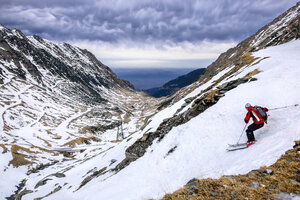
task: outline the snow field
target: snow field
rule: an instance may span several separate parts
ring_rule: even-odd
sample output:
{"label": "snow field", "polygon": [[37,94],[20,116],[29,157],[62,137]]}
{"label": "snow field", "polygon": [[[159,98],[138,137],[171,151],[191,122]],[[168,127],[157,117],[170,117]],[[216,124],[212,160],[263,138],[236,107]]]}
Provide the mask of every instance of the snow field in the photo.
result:
{"label": "snow field", "polygon": [[[267,49],[254,53],[254,57],[271,57],[246,70],[252,71],[257,68],[262,72],[256,75],[257,81],[242,84],[227,93],[219,102],[185,124],[173,128],[160,143],[156,142],[147,150],[146,154],[115,175],[105,180],[99,181],[94,180],[76,193],[72,193],[62,190],[50,198],[62,199],[61,192],[73,199],[89,199],[97,197],[97,199],[121,199],[126,200],[160,198],[166,193],[173,192],[183,186],[192,178],[204,178],[208,177],[217,178],[223,175],[243,174],[265,165],[271,165],[287,150],[293,146],[295,140],[300,139],[300,107],[294,107],[271,111],[268,124],[255,132],[257,143],[249,148],[240,151],[226,152],[227,143],[236,143],[245,125],[243,119],[247,113],[243,106],[248,102],[254,105],[259,105],[274,108],[299,103],[300,95],[300,82],[299,78],[300,70],[298,66],[300,62],[300,54],[298,50],[300,46],[300,40]],[[241,137],[241,142],[246,142],[245,132]],[[158,121],[157,116],[162,119],[160,114],[154,117],[153,122]],[[167,155],[170,149],[176,147],[175,151]],[[172,112],[172,106],[168,111]],[[152,124],[153,128],[158,124]]]}
{"label": "snow field", "polygon": [[[154,141],[153,145],[147,149],[146,154],[116,174],[110,172],[93,179],[77,191],[79,186],[85,178],[92,174],[91,170],[98,171],[105,167],[113,168],[125,158],[125,150],[144,134],[138,132],[119,143],[112,143],[105,141],[99,145],[79,145],[78,148],[84,147],[88,150],[83,153],[76,155],[76,159],[58,163],[37,173],[26,176],[27,167],[23,166],[18,168],[7,165],[12,156],[8,152],[0,157],[0,177],[8,177],[5,182],[0,182],[0,197],[6,197],[14,193],[16,184],[26,177],[26,188],[35,192],[24,195],[21,199],[32,199],[45,196],[59,186],[63,186],[61,190],[45,199],[126,199],[130,200],[139,199],[161,198],[164,194],[172,192],[183,186],[192,178],[204,178],[208,177],[217,178],[225,174],[229,175],[242,173],[246,173],[263,165],[269,165],[275,162],[285,151],[293,146],[293,141],[300,139],[300,107],[270,111],[269,123],[255,133],[257,144],[247,149],[230,153],[226,151],[227,143],[236,143],[244,126],[243,119],[246,113],[244,106],[246,102],[272,108],[299,103],[300,75],[300,51],[300,40],[270,48],[254,53],[254,57],[269,57],[257,65],[241,68],[235,77],[222,81],[219,85],[228,81],[242,77],[256,68],[263,72],[256,75],[257,81],[243,84],[228,92],[219,102],[185,124],[172,129],[161,142]],[[67,98],[63,103],[50,100],[40,102],[48,97],[47,92],[42,96],[34,96],[31,86],[20,82],[13,82],[18,87],[7,87],[7,93],[13,95],[15,103],[0,108],[0,114],[3,115],[10,107],[15,106],[23,102],[32,109],[37,117],[33,120],[26,116],[28,124],[18,124],[8,118],[0,119],[1,128],[5,122],[18,128],[9,132],[18,139],[17,143],[21,142],[25,146],[30,143],[40,147],[45,145],[43,140],[36,140],[38,136],[51,143],[53,148],[63,144],[68,140],[79,136],[77,129],[69,127],[70,122],[91,111],[91,109],[83,109],[81,105],[77,105],[72,109],[67,106],[71,102]],[[155,131],[163,119],[171,117],[181,106],[186,98],[192,97],[198,94],[227,72],[230,68],[222,71],[207,83],[201,86],[172,106],[160,112],[152,118],[150,123],[144,130]],[[71,65],[90,62],[86,56],[82,56],[80,50],[76,48],[69,49],[67,45],[53,45],[47,40],[42,44],[31,37],[31,42],[49,52],[56,57],[60,57],[59,51],[69,51],[64,62]],[[46,113],[66,119],[59,123],[42,125],[39,120]],[[39,69],[52,89],[61,85],[63,81],[54,82],[50,80],[51,76],[47,71]],[[125,126],[126,136],[136,130],[136,118]],[[39,159],[39,163],[47,163],[53,159],[51,155],[45,153]],[[126,99],[127,97],[104,89],[100,89],[107,95],[119,96],[114,99]],[[101,139],[110,140],[116,137],[111,130],[102,135]],[[61,140],[54,140],[46,131],[47,129],[62,136]],[[46,184],[35,189],[35,185],[41,180],[50,176],[50,180]],[[3,71],[8,76],[4,83],[10,85],[13,77],[8,71]],[[66,177],[58,178],[51,175],[58,172],[64,173]],[[247,141],[245,133],[241,137],[241,142]],[[95,71],[91,67],[87,67],[84,72]],[[74,58],[71,51],[76,52],[80,57]],[[13,138],[8,137],[8,143],[12,143]],[[114,164],[110,165],[113,158],[117,160]],[[34,63],[32,57],[28,55],[28,59]],[[57,160],[63,160],[61,155]],[[12,63],[5,64],[13,67]],[[182,112],[189,108],[190,104]],[[44,112],[38,113],[39,109]],[[34,83],[33,79],[29,80]]]}

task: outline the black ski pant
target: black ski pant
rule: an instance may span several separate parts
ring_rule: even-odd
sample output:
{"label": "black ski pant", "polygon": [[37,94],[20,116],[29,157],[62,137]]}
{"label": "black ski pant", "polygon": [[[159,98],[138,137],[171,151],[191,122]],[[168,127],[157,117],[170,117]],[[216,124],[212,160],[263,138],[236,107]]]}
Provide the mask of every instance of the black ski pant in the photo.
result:
{"label": "black ski pant", "polygon": [[250,127],[249,125],[246,131],[248,140],[250,143],[250,141],[254,141],[255,139],[253,132],[254,131],[264,126],[264,124],[253,124],[255,123],[251,124]]}

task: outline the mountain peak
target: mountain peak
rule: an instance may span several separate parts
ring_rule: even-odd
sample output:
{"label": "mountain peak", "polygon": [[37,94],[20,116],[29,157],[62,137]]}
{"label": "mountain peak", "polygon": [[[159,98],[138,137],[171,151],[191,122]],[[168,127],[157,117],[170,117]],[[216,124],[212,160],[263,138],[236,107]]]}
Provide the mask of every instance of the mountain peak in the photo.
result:
{"label": "mountain peak", "polygon": [[[92,53],[73,46],[67,43],[57,44],[44,39],[36,35],[27,38],[21,31],[16,29],[10,30],[4,27],[1,29],[5,30],[2,35],[5,42],[6,50],[10,49],[15,54],[19,55],[13,58],[15,63],[19,63],[22,61],[17,59],[20,58],[25,59],[27,63],[31,63],[32,66],[40,66],[45,69],[47,69],[54,75],[60,76],[82,84],[93,90],[94,85],[101,85],[105,87],[117,87],[129,89],[133,89],[132,85],[119,79],[109,68],[101,63]],[[9,61],[13,59],[6,56]],[[36,69],[34,71],[38,72],[40,70]],[[42,80],[40,77],[36,80]],[[89,82],[85,82],[88,78]],[[31,69],[29,72],[33,72]],[[38,78],[35,75],[34,78]],[[93,85],[89,84],[93,82]]]}

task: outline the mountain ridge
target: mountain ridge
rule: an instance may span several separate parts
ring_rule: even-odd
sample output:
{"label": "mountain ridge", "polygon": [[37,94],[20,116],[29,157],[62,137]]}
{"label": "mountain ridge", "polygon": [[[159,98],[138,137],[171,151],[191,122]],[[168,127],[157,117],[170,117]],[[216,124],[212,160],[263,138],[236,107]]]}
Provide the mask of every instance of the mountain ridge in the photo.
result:
{"label": "mountain ridge", "polygon": [[[108,101],[101,101],[96,105],[77,101],[77,86],[83,79],[74,84],[62,70],[60,78],[47,73],[47,68],[38,67],[46,87],[30,83],[38,81],[31,80],[21,64],[19,66],[0,60],[2,82],[0,97],[1,113],[0,123],[2,131],[0,147],[3,149],[0,176],[7,176],[6,182],[0,182],[0,197],[19,198],[25,199],[44,198],[44,199],[161,199],[167,193],[174,192],[193,178],[215,178],[228,174],[230,175],[246,173],[263,165],[273,164],[288,149],[294,145],[294,140],[300,137],[299,132],[294,130],[299,127],[299,109],[286,109],[285,112],[278,111],[269,118],[268,125],[256,133],[258,142],[247,150],[229,154],[226,152],[226,144],[235,141],[243,127],[244,101],[270,108],[299,102],[299,4],[256,34],[221,55],[196,82],[181,89],[171,96],[161,99],[150,98],[130,89],[118,87],[107,88],[103,85],[100,88],[88,82],[88,86],[100,93]],[[69,58],[67,55],[76,55],[76,50],[67,46],[62,46],[66,53],[66,63]],[[20,50],[13,44],[10,50],[13,52]],[[277,41],[271,35],[278,32]],[[0,52],[7,51],[0,45]],[[75,51],[75,54],[68,54],[68,51]],[[277,138],[284,138],[278,142]]]}
{"label": "mountain ridge", "polygon": [[192,71],[184,75],[178,76],[178,77],[174,79],[169,81],[162,86],[160,87],[143,90],[141,90],[145,92],[151,96],[158,98],[161,97],[171,95],[180,89],[192,83],[196,80],[197,80],[200,75],[204,72],[205,68],[201,68]]}
{"label": "mountain ridge", "polygon": [[[0,25],[0,122],[1,138],[0,147],[4,150],[1,156],[0,175],[10,177],[7,183],[0,181],[0,197],[14,199],[25,185],[29,176],[33,176],[47,168],[61,169],[65,167],[63,163],[75,166],[77,162],[83,162],[104,151],[100,145],[107,144],[106,150],[112,148],[113,141],[121,140],[133,133],[143,125],[145,119],[154,113],[154,109],[145,105],[156,101],[137,91],[129,82],[120,80],[108,67],[104,65],[89,51],[74,47],[67,43],[59,44],[43,39],[36,35],[27,37],[19,30],[11,30]],[[73,158],[74,154],[81,153],[85,151],[86,157]],[[14,194],[14,187],[19,184],[23,186]],[[91,145],[89,149],[82,150],[82,144]],[[16,172],[20,176],[13,176]]]}
{"label": "mountain ridge", "polygon": [[[253,35],[247,38],[241,42],[235,47],[228,50],[220,55],[215,62],[208,66],[206,72],[203,76],[199,78],[199,81],[204,80],[208,76],[213,74],[216,69],[222,65],[219,63],[226,63],[237,62],[242,53],[247,51],[252,52],[262,49],[267,47],[285,43],[295,38],[296,39],[300,38],[300,21],[299,17],[300,9],[299,11],[300,1],[296,5],[289,9],[285,12],[260,29]],[[277,26],[280,29],[276,29]],[[224,62],[225,59],[228,62]]]}

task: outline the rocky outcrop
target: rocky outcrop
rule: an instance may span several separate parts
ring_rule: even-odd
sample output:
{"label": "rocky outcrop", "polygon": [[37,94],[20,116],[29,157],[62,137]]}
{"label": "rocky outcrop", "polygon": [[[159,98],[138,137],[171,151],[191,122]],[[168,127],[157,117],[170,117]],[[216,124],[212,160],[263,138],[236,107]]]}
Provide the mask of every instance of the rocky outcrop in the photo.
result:
{"label": "rocky outcrop", "polygon": [[[40,38],[39,36],[27,37],[19,30],[10,30],[0,25],[0,64],[7,70],[12,73],[16,74],[19,78],[26,79],[30,77],[37,82],[40,86],[44,87],[48,85],[45,75],[40,71],[44,70],[52,75],[72,82],[74,84],[69,84],[68,86],[61,89],[69,96],[76,94],[82,101],[90,104],[99,103],[106,101],[101,94],[100,86],[108,89],[117,88],[135,91],[134,87],[128,81],[124,81],[118,78],[108,67],[104,65],[91,53],[89,51],[74,47],[69,44],[65,43],[58,45]],[[4,75],[1,68],[0,75],[0,80],[3,80]]]}
{"label": "rocky outcrop", "polygon": [[[12,34],[13,33],[9,29],[3,28],[0,32],[0,63],[4,65],[4,63],[12,63],[12,65],[7,66],[6,69],[11,72],[17,75],[19,78],[26,79],[26,71],[23,71],[26,69],[35,80],[40,83],[42,82],[42,76],[41,74],[34,64],[29,61],[26,57],[30,52],[34,52],[31,45],[29,45],[29,41],[21,32],[17,30],[15,31],[16,35]],[[7,42],[11,42],[10,43],[15,46],[12,46]],[[2,77],[5,74],[1,73]],[[24,68],[20,65],[23,64]],[[18,51],[17,47],[19,47]],[[16,36],[18,35],[19,37]]]}

